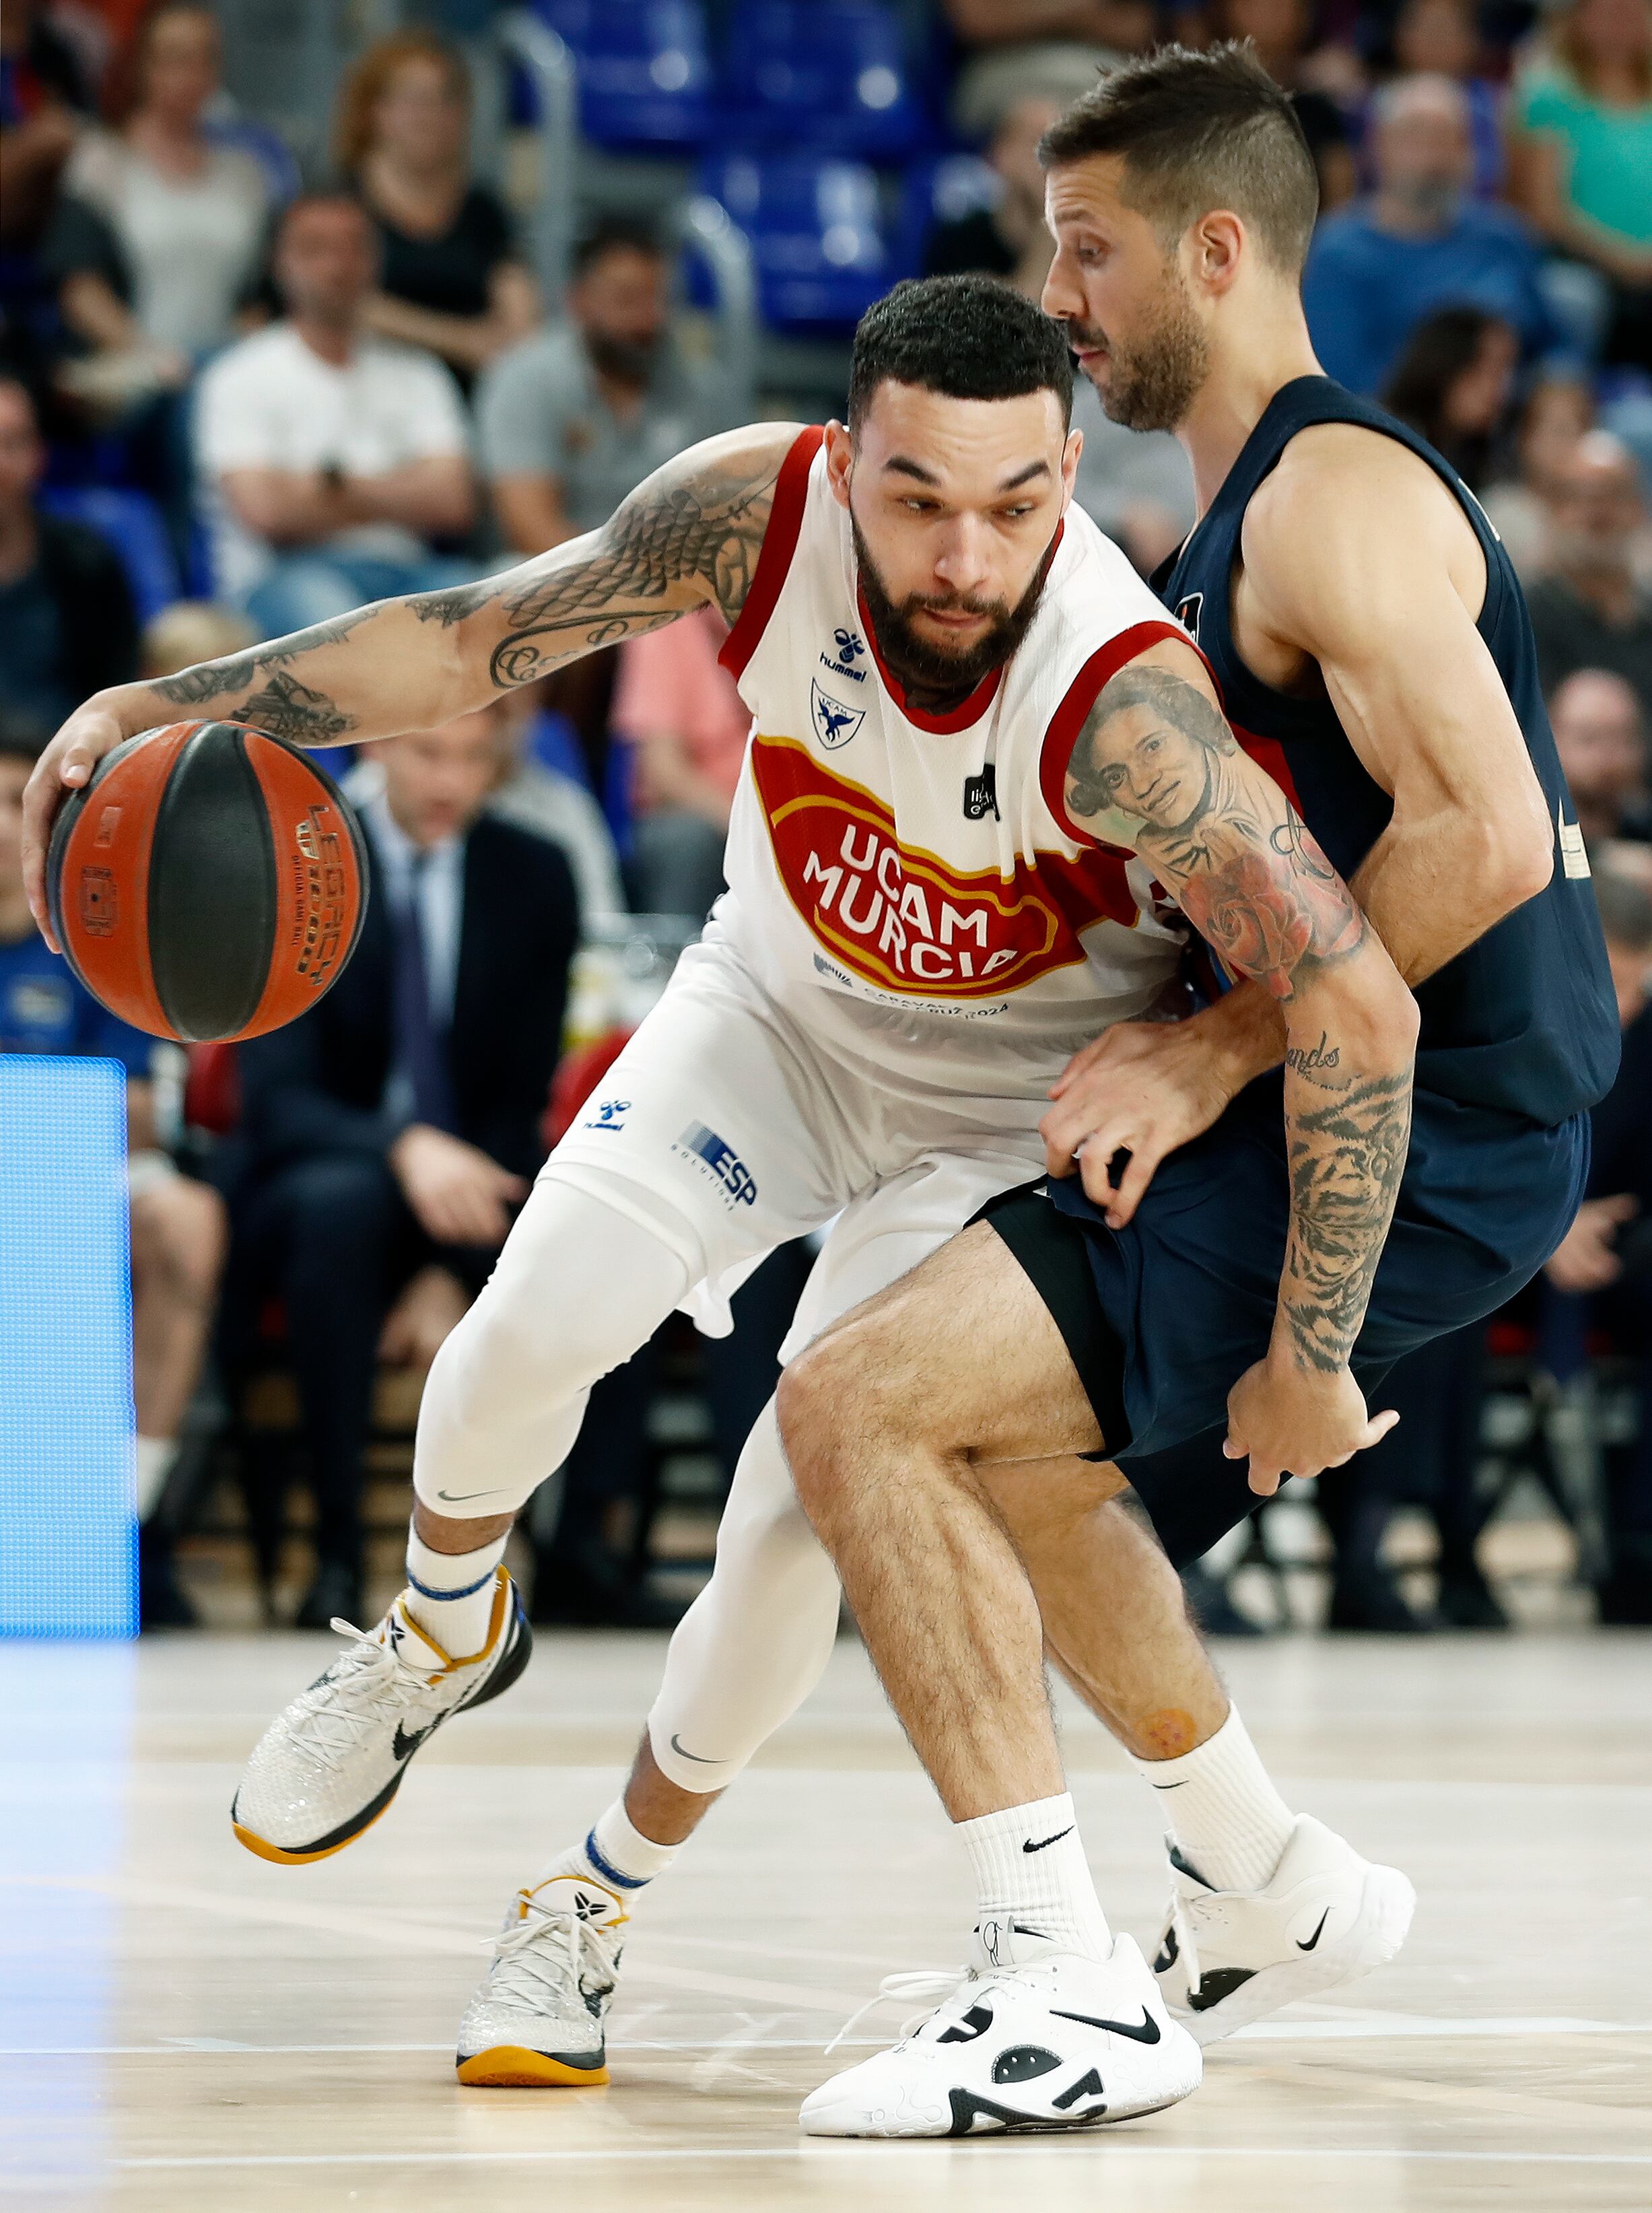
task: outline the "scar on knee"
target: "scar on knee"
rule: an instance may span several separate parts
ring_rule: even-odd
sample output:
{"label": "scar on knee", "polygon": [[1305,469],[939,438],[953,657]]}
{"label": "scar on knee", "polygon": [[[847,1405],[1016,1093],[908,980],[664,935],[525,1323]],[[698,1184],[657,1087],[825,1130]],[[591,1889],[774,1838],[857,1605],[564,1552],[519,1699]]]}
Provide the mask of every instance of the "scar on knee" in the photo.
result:
{"label": "scar on knee", "polygon": [[1157,1710],[1143,1717],[1137,1724],[1137,1734],[1149,1758],[1171,1759],[1180,1757],[1193,1749],[1198,1741],[1198,1729],[1192,1716],[1185,1710],[1173,1708]]}

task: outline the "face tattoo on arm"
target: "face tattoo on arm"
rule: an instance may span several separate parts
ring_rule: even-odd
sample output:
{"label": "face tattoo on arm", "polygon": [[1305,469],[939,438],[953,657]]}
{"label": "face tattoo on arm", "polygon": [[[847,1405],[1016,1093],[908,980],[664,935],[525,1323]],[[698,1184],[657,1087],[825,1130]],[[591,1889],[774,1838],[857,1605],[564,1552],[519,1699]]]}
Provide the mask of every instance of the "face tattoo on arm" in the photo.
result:
{"label": "face tattoo on arm", "polygon": [[1363,985],[1390,965],[1360,910],[1282,789],[1243,752],[1207,693],[1169,668],[1137,662],[1106,686],[1077,737],[1067,772],[1068,810],[1100,839],[1131,846],[1148,861],[1185,914],[1233,970],[1261,982],[1283,1005],[1289,1032],[1285,1082],[1291,1210],[1279,1315],[1298,1364],[1325,1372],[1345,1366],[1357,1336],[1395,1202],[1410,1138],[1412,1035],[1404,1024],[1383,1028],[1362,1010]]}

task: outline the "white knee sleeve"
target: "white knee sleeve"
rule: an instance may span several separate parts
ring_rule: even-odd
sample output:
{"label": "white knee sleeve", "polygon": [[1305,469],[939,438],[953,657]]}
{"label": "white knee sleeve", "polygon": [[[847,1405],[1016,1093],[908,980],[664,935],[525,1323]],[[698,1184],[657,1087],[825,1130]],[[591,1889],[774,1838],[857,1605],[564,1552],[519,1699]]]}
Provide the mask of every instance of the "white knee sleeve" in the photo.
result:
{"label": "white knee sleeve", "polygon": [[686,1289],[687,1271],[681,1259],[657,1236],[594,1197],[551,1177],[536,1185],[511,1232],[493,1275],[472,1308],[441,1348],[426,1383],[419,1417],[413,1475],[416,1495],[437,1513],[459,1519],[515,1511],[565,1458],[576,1437],[591,1385],[635,1353],[675,1306]]}
{"label": "white knee sleeve", "polygon": [[719,1789],[733,1779],[761,1743],[802,1704],[823,1673],[832,1649],[838,1617],[839,1588],[835,1570],[796,1501],[771,1401],[746,1442],[720,1528],[714,1574],[678,1627],[669,1647],[665,1678],[648,1722],[651,1748],[661,1771],[682,1789],[703,1793]]}

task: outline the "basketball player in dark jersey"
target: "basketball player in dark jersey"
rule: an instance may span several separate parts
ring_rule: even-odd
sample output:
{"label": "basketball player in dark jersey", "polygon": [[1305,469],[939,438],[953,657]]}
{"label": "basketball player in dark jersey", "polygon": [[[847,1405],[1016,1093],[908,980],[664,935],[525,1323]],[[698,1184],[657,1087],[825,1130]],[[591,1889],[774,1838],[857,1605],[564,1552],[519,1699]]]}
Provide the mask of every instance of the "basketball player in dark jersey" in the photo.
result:
{"label": "basketball player in dark jersey", "polygon": [[[1132,1635],[1157,1648],[1156,1681],[1177,1634],[1143,1600],[1151,1564],[1117,1506],[1010,1541],[1002,1515],[1006,1482],[1078,1494],[1075,1457],[1094,1460],[1094,1502],[1131,1482],[1173,1558],[1193,1558],[1286,1475],[1334,1474],[1365,1442],[1385,1370],[1410,1349],[1488,1314],[1537,1272],[1571,1222],[1588,1169],[1588,1113],[1617,1066],[1612,993],[1584,852],[1546,719],[1522,595],[1501,543],[1470,491],[1422,439],[1320,374],[1302,315],[1298,280],[1317,210],[1314,167],[1288,104],[1247,49],[1164,52],[1111,76],[1053,126],[1043,146],[1057,254],[1044,296],[1114,420],[1177,432],[1192,460],[1201,520],[1158,585],[1204,653],[1239,744],[1270,767],[1411,985],[1420,1014],[1412,1131],[1386,1242],[1381,1193],[1395,1168],[1393,1119],[1332,1035],[1287,1053],[1278,997],[1245,980],[1184,1024],[1119,1027],[1074,1059],[1045,1125],[1050,1179],[1003,1199],[920,1268],[816,1341],[782,1380],[781,1424],[801,1498],[830,1551],[887,1691],[971,1853],[996,1976],[965,1984],[923,2030],[814,2093],[805,2119],[846,2133],[911,2132],[890,2119],[936,2095],[950,2045],[975,2036],[998,1985],[1040,1980],[1039,1921],[1070,1910],[1049,1884],[1088,1887],[1081,1860],[1045,1851],[1072,1820],[1041,1673],[1085,1605],[1115,1611],[1123,1673]],[[1198,1718],[1196,1662],[1187,1644],[1192,1746],[1162,1765],[1178,1903],[1155,1966],[1173,2008],[1204,2035],[1335,1931],[1293,1909],[1288,1865],[1254,1896],[1221,1891],[1200,1868],[1192,1811],[1227,1791],[1221,1730]],[[1222,745],[1191,687],[1114,682],[1076,736],[1062,796],[1072,833],[1149,853],[1218,845],[1227,810]],[[1309,925],[1302,848],[1280,850],[1278,868],[1236,874],[1213,918],[1254,978],[1258,945],[1293,943]],[[1286,1148],[1281,1089],[1331,1144]],[[1049,1993],[1038,2065],[1058,2060],[1062,2000]]]}

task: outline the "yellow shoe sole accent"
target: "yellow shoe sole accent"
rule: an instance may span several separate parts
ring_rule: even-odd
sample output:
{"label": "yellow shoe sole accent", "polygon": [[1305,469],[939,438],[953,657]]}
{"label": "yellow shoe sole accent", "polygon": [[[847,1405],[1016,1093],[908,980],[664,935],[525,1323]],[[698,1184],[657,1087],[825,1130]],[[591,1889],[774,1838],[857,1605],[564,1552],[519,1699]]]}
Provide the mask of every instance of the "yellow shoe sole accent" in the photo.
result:
{"label": "yellow shoe sole accent", "polygon": [[354,1843],[387,1813],[393,1796],[360,1828],[339,1842],[315,1850],[290,1851],[274,1845],[238,1823],[232,1822],[232,1832],[238,1841],[250,1852],[265,1861],[283,1864],[305,1864],[331,1856]]}
{"label": "yellow shoe sole accent", "polygon": [[606,2064],[594,2070],[575,2069],[552,2057],[521,2047],[501,2045],[458,2063],[457,2076],[460,2084],[475,2087],[576,2088],[604,2085],[610,2081]]}

